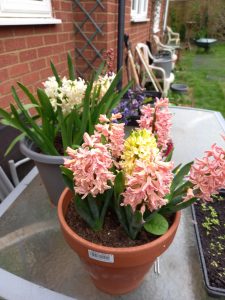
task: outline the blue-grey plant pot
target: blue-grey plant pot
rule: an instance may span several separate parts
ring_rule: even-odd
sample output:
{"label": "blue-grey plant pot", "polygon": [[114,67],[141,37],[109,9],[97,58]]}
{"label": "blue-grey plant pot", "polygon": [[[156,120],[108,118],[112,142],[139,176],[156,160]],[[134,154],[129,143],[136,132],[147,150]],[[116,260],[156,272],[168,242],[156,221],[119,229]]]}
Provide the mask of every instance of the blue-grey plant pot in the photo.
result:
{"label": "blue-grey plant pot", "polygon": [[65,188],[65,185],[59,166],[63,165],[65,156],[55,156],[47,155],[37,152],[37,148],[35,144],[31,141],[25,137],[20,143],[20,151],[26,156],[33,160],[38,169],[40,176],[47,191],[50,201],[56,206],[57,206],[59,198],[62,192]]}

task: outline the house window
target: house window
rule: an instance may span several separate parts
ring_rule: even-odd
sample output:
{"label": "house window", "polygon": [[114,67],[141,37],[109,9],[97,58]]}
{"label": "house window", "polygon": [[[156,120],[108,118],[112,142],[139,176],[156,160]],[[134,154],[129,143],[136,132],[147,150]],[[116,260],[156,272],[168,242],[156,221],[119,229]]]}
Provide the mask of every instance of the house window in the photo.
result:
{"label": "house window", "polygon": [[148,14],[148,0],[132,0],[131,11],[131,21],[135,22],[139,22],[148,21],[149,19],[147,18]]}
{"label": "house window", "polygon": [[52,11],[51,0],[0,0],[0,25],[15,25],[44,24],[59,23],[62,21],[52,18]]}

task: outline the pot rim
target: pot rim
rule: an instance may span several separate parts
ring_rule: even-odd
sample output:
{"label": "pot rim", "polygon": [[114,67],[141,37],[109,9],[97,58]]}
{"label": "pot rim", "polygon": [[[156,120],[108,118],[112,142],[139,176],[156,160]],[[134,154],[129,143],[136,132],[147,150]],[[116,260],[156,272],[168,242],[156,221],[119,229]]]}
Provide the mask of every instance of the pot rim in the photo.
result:
{"label": "pot rim", "polygon": [[29,139],[30,138],[24,137],[20,142],[20,150],[22,153],[23,154],[28,157],[35,161],[43,163],[54,164],[64,164],[64,160],[69,157],[65,156],[56,156],[40,153],[35,151],[35,148],[37,148],[34,142]]}
{"label": "pot rim", "polygon": [[181,215],[181,212],[179,211],[175,213],[175,218],[173,223],[169,228],[169,229],[164,235],[160,236],[155,240],[145,244],[131,247],[114,247],[104,246],[94,243],[91,242],[83,238],[73,231],[69,226],[66,221],[64,216],[63,209],[64,199],[67,194],[71,192],[69,188],[65,188],[60,197],[58,204],[58,216],[60,223],[61,227],[65,230],[70,237],[77,240],[82,244],[88,247],[97,251],[101,251],[105,253],[112,253],[117,254],[122,253],[124,254],[128,252],[130,253],[138,251],[137,250],[137,249],[141,250],[145,250],[149,249],[150,245],[153,247],[158,246],[168,239],[167,238],[171,235],[171,233],[176,232],[180,219]]}

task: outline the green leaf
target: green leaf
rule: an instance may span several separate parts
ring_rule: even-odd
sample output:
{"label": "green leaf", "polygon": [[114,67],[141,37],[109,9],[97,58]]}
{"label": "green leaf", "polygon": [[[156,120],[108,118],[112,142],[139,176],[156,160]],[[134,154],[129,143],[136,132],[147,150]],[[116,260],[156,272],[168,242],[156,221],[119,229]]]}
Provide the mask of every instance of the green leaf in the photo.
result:
{"label": "green leaf", "polygon": [[117,106],[123,96],[132,84],[131,82],[126,85],[119,93],[116,91],[117,85],[121,78],[122,70],[123,69],[120,69],[110,86],[101,100],[95,108],[92,114],[92,120],[94,124],[96,123],[100,114],[105,114],[107,115],[113,108]]}
{"label": "green leaf", "polygon": [[90,193],[87,197],[87,199],[90,211],[92,215],[92,218],[95,220],[99,218],[100,212],[99,213],[99,208],[96,202],[96,198],[94,198]]}
{"label": "green leaf", "polygon": [[12,93],[15,100],[21,112],[23,118],[22,122],[20,116],[14,106],[10,103],[10,107],[13,115],[20,127],[21,131],[26,133],[29,138],[45,153],[47,154],[58,155],[58,153],[54,146],[52,141],[49,138],[43,131],[34,121],[33,119],[23,107],[23,105],[18,96],[14,87],[12,87]]}
{"label": "green leaf", "polygon": [[81,145],[72,144],[72,147],[70,148],[74,149],[78,149],[80,146]]}
{"label": "green leaf", "polygon": [[74,81],[76,77],[74,68],[71,55],[68,53],[67,58],[68,69],[69,75],[70,80],[73,80]]}
{"label": "green leaf", "polygon": [[54,110],[49,99],[49,98],[45,92],[45,91],[39,88],[37,90],[37,94],[41,105],[43,110],[45,113],[45,114],[49,119],[50,120],[54,120],[56,119]]}
{"label": "green leaf", "polygon": [[[180,203],[181,202],[183,202],[184,198],[185,195],[183,194],[181,195],[179,195],[171,199],[169,203],[168,204],[169,207],[172,207]],[[166,205],[162,207],[162,208],[166,207],[165,208],[168,206]]]}
{"label": "green leaf", "polygon": [[88,85],[86,89],[85,94],[83,101],[83,111],[81,121],[81,127],[80,125],[79,131],[73,141],[76,144],[80,144],[82,140],[84,132],[87,130],[87,126],[90,119],[90,96],[93,84],[93,81],[91,81]]}
{"label": "green leaf", "polygon": [[67,130],[66,124],[66,120],[63,115],[61,108],[62,107],[57,107],[58,122],[60,130],[60,132],[62,139],[63,149],[66,149],[69,144],[68,140],[68,136],[70,128],[68,129]]}
{"label": "green leaf", "polygon": [[111,190],[107,190],[104,194],[104,198],[103,202],[104,200],[103,204],[100,214],[100,219],[103,225],[103,223],[104,219],[111,200],[112,200],[113,190],[114,189],[109,189]]}
{"label": "green leaf", "polygon": [[116,213],[118,219],[120,223],[123,227],[127,234],[129,235],[129,231],[126,214],[124,206],[121,206],[121,193],[124,191],[125,181],[124,175],[122,171],[120,171],[116,176],[114,182],[114,209]]}
{"label": "green leaf", "polygon": [[[65,132],[67,136],[67,143],[66,148],[67,146],[71,147],[73,143],[73,137],[75,129],[74,126],[73,117],[72,119],[73,112],[70,113],[72,114],[69,114],[68,118],[65,118],[64,121],[65,126],[66,130],[66,132]],[[64,149],[66,149],[65,147]]]}
{"label": "green leaf", "polygon": [[22,121],[21,120],[19,115],[15,107],[11,104],[10,103],[10,108],[12,112],[13,118],[14,116],[15,121],[17,124],[17,128],[22,132],[26,133],[26,134],[33,142],[34,140],[39,147],[40,140],[33,132],[27,125],[27,124]]}
{"label": "green leaf", "polygon": [[166,158],[165,161],[166,162],[172,161],[171,160],[173,155],[174,147]]}
{"label": "green leaf", "polygon": [[142,226],[143,226],[142,221],[142,213],[140,211],[136,211],[133,213],[132,224],[131,224],[133,229],[137,229],[139,231]]}
{"label": "green leaf", "polygon": [[14,87],[12,87],[12,93],[14,98],[22,116],[25,119],[21,120],[18,112],[12,104],[10,107],[12,112],[15,118],[16,116],[18,121],[22,127],[27,129],[27,131],[30,131],[28,127],[30,126],[33,129],[37,132],[41,132],[40,128],[33,120],[33,119],[25,109],[23,104],[20,100]]}
{"label": "green leaf", "polygon": [[172,194],[173,197],[175,197],[181,194],[183,194],[187,192],[188,188],[190,188],[194,185],[189,181],[187,181],[177,187]]}
{"label": "green leaf", "polygon": [[105,136],[102,134],[101,137],[101,143],[103,144],[107,144],[107,140]]}
{"label": "green leaf", "polygon": [[177,172],[180,168],[182,164],[180,164],[174,168],[172,172],[174,173],[172,174],[176,174]]}
{"label": "green leaf", "polygon": [[183,202],[185,195],[183,194],[184,195],[180,195],[170,200],[170,202],[169,202],[165,205],[160,208],[158,212],[161,214],[170,214],[174,212],[174,208],[176,210],[177,203],[178,204],[182,202]]}
{"label": "green leaf", "polygon": [[155,235],[162,235],[168,231],[169,225],[165,217],[158,213],[156,213],[149,221],[144,224],[144,227],[146,231]]}
{"label": "green leaf", "polygon": [[192,198],[179,204],[174,206],[171,208],[170,209],[171,214],[173,211],[173,213],[186,208],[189,207],[189,206],[197,201],[197,198],[195,197]]}
{"label": "green leaf", "polygon": [[93,81],[98,80],[98,78],[102,72],[104,68],[105,64],[104,60],[103,63],[102,61],[99,67],[95,73],[93,75],[92,79]]}
{"label": "green leaf", "polygon": [[[20,125],[20,123],[16,122],[18,121],[14,119],[16,118],[14,118],[12,113],[10,114],[6,111],[0,108],[0,115],[2,118],[0,119],[0,123],[4,124],[5,125],[10,126],[17,129],[21,131],[23,131]],[[12,104],[9,106],[13,106]]]}
{"label": "green leaf", "polygon": [[[110,86],[101,100],[95,108],[92,115],[92,119],[94,124],[96,123],[100,114],[106,114],[107,109],[104,108],[110,100],[110,99],[115,92],[117,85],[121,78],[122,74],[122,69],[119,70],[119,71],[112,82]],[[110,106],[110,104],[107,105]]]}
{"label": "green leaf", "polygon": [[147,210],[146,212],[145,210],[143,217],[145,222],[147,222],[152,219],[155,214],[158,213],[158,210],[153,212],[151,212]]}
{"label": "green leaf", "polygon": [[177,173],[174,178],[171,185],[171,192],[172,194],[175,189],[176,189],[178,185],[180,185],[183,180],[184,180],[184,176],[185,176],[189,173],[191,166],[193,162],[190,162],[188,163],[181,168]]}
{"label": "green leaf", "polygon": [[66,185],[74,194],[74,183],[73,172],[67,168],[61,165],[60,168],[64,181]]}
{"label": "green leaf", "polygon": [[121,214],[122,220],[122,222],[120,221],[124,228],[130,238],[134,240],[136,238],[137,234],[140,230],[143,225],[142,222],[142,216],[139,211],[137,211],[133,212],[131,206],[129,205],[124,206],[120,207],[120,209],[123,214]]}
{"label": "green leaf", "polygon": [[80,116],[75,107],[73,110],[68,116],[65,121],[66,121],[66,125],[68,129],[69,134],[68,138],[69,142],[69,144],[67,145],[72,146],[73,150],[74,148],[73,144],[74,145],[78,146],[77,139],[77,135],[79,135],[80,127],[81,127],[81,123]]}
{"label": "green leaf", "polygon": [[74,201],[75,207],[77,212],[85,221],[94,231],[95,226],[95,222],[91,216],[89,208],[87,204],[87,200],[85,199],[81,199],[81,197],[77,194],[75,194]]}
{"label": "green leaf", "polygon": [[0,109],[0,116],[5,119],[9,121],[11,121],[12,117],[11,119],[11,114],[1,108]]}
{"label": "green leaf", "polygon": [[24,137],[25,137],[26,134],[24,133],[22,133],[15,138],[13,140],[8,147],[4,155],[5,156],[7,156],[18,141],[19,141]]}
{"label": "green leaf", "polygon": [[61,87],[61,85],[62,83],[60,78],[54,65],[51,60],[50,64],[52,71],[56,79],[56,80]]}
{"label": "green leaf", "polygon": [[114,182],[114,197],[117,199],[119,199],[119,197],[124,190],[125,186],[125,179],[124,175],[122,171],[120,171],[116,176]]}
{"label": "green leaf", "polygon": [[18,85],[23,91],[27,96],[31,102],[32,103],[37,106],[35,108],[38,114],[41,115],[41,111],[39,107],[39,103],[38,102],[31,92],[29,91],[27,87],[26,87],[22,84],[19,82],[17,82]]}
{"label": "green leaf", "polygon": [[91,115],[92,114],[95,108],[99,101],[100,97],[101,85],[97,85],[93,88],[90,100],[91,111]]}
{"label": "green leaf", "polygon": [[[40,107],[38,105],[34,104],[23,104],[23,108],[28,111],[32,108]],[[20,110],[17,111],[20,113]]]}
{"label": "green leaf", "polygon": [[49,98],[45,92],[41,89],[39,89],[38,88],[37,93],[41,106],[41,111],[42,125],[42,129],[44,133],[44,135],[48,137],[48,139],[52,141],[52,143],[54,143],[55,137],[55,127],[57,119],[56,120],[56,115],[50,102]]}

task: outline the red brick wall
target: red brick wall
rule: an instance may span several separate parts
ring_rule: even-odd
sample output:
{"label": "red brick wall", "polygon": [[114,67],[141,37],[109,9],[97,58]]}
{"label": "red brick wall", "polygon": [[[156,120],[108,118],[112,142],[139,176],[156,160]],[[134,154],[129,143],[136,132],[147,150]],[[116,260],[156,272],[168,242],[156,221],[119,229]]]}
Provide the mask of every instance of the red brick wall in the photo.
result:
{"label": "red brick wall", "polygon": [[[84,20],[85,15],[79,7],[75,5],[73,0],[52,0],[53,10],[54,17],[58,18],[62,20],[62,24],[52,25],[5,26],[0,26],[0,107],[6,108],[12,100],[10,88],[19,81],[28,86],[34,92],[48,76],[52,75],[50,67],[50,60],[52,60],[61,75],[65,75],[67,70],[66,56],[69,51],[74,58],[75,47],[82,50],[86,42],[84,38],[74,27],[74,20],[78,25]],[[103,24],[102,30],[103,34],[96,35],[93,41],[94,46],[100,51],[103,57],[106,50],[113,48],[115,53],[114,70],[116,71],[117,38],[118,4],[118,0],[103,0],[104,10],[100,6],[92,13],[91,17],[99,24]],[[150,21],[139,23],[131,23],[131,1],[125,1],[126,5],[125,10],[125,33],[129,34],[131,44],[133,49],[138,42],[144,42],[151,39],[154,2],[149,0],[149,8],[148,15]],[[75,66],[82,76],[88,78],[92,72],[90,67],[85,74],[87,64],[83,58],[77,57],[75,62]],[[86,35],[90,38],[96,29],[90,22],[86,22],[83,28]],[[89,46],[82,52],[86,59],[90,60],[94,59],[95,54],[92,48]],[[89,13],[96,2],[92,0],[79,1]],[[94,63],[94,68],[98,67],[102,59],[97,58]],[[165,0],[162,0],[164,6]]]}
{"label": "red brick wall", "polygon": [[74,19],[73,0],[52,0],[53,11],[54,17],[62,20],[62,24],[52,25],[37,25],[15,26],[0,26],[0,107],[6,108],[12,100],[11,92],[10,90],[12,85],[16,85],[16,82],[19,81],[28,86],[34,92],[37,87],[41,87],[44,80],[52,74],[50,67],[50,60],[52,60],[60,74],[66,74],[67,66],[67,54],[69,51],[73,57],[74,55],[74,39],[75,41],[73,23]]}

